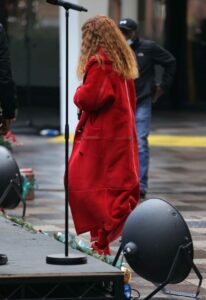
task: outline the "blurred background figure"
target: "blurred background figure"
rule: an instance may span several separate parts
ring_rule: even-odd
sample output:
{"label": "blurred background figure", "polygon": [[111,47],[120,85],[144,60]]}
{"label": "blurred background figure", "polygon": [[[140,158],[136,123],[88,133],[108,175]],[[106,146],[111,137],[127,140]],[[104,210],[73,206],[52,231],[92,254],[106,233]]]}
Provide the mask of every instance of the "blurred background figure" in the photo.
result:
{"label": "blurred background figure", "polygon": [[12,73],[11,69],[10,58],[7,39],[5,31],[2,24],[0,22],[0,111],[0,135],[4,135],[8,132],[11,121],[14,120],[15,116],[16,101],[15,100],[15,88],[14,83],[12,77]]}
{"label": "blurred background figure", "polygon": [[[138,140],[138,146],[140,170],[140,189],[141,197],[144,198],[146,194],[148,186],[149,153],[148,136],[149,136],[151,119],[151,112],[152,102],[155,102],[167,91],[171,84],[175,73],[175,59],[171,53],[159,46],[156,42],[144,39],[139,37],[138,23],[129,18],[125,18],[119,21],[119,27],[123,33],[135,54],[139,70],[140,76],[135,81],[135,86],[137,99],[136,112],[136,125]],[[157,64],[163,68],[163,72],[160,83],[155,82],[155,67]]]}

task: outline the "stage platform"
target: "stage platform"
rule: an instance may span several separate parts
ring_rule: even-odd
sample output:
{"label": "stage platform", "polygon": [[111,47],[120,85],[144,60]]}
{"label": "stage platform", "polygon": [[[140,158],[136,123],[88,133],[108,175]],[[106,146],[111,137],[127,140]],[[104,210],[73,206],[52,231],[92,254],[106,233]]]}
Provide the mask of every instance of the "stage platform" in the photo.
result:
{"label": "stage platform", "polygon": [[[88,299],[105,299],[120,300],[124,299],[123,292],[123,273],[117,269],[91,256],[87,256],[87,263],[79,265],[52,265],[46,263],[46,256],[52,254],[64,253],[64,244],[61,243],[50,237],[40,233],[33,233],[22,228],[18,225],[0,216],[0,253],[8,255],[8,264],[0,266],[0,299],[56,299]],[[69,253],[77,253],[77,251],[69,248]]]}

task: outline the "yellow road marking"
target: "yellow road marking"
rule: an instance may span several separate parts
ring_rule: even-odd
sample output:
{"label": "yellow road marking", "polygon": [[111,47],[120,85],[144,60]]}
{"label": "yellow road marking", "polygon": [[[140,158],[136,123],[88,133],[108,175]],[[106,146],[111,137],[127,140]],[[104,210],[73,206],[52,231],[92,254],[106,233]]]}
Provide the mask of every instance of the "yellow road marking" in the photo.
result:
{"label": "yellow road marking", "polygon": [[[65,138],[64,135],[60,135],[56,137],[50,139],[51,142],[56,143],[64,143],[65,142]],[[69,138],[69,142],[72,143],[74,139],[74,135],[72,134],[70,134]]]}
{"label": "yellow road marking", "polygon": [[[151,146],[168,147],[206,147],[206,136],[190,136],[164,135],[150,135],[149,138],[149,143]],[[51,142],[58,143],[64,143],[65,140],[63,135],[62,135],[50,139]],[[71,134],[70,137],[69,142],[72,143],[74,138],[74,134]]]}
{"label": "yellow road marking", "polygon": [[180,136],[174,135],[176,136],[170,135],[151,135],[149,138],[149,144],[153,146],[173,147],[206,147],[206,136]]}

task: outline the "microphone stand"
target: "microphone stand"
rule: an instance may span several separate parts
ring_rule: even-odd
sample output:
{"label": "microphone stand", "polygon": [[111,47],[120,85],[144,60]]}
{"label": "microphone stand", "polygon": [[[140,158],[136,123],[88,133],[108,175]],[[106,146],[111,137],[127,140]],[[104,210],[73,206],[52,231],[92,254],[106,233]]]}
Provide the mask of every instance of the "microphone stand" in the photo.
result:
{"label": "microphone stand", "polygon": [[68,28],[69,24],[69,9],[73,7],[70,7],[65,5],[64,8],[65,8],[66,26],[66,82],[66,109],[65,132],[65,253],[63,254],[58,254],[48,255],[46,258],[46,263],[50,264],[65,265],[69,265],[82,264],[87,263],[87,258],[85,255],[81,254],[82,255],[75,253],[69,253],[68,241],[69,227],[69,204],[68,206],[69,200],[69,181],[68,183],[69,175],[68,161],[69,155],[69,121],[68,123],[69,111],[68,99],[69,93],[68,94],[69,74],[69,46],[68,48],[69,40],[69,32]]}

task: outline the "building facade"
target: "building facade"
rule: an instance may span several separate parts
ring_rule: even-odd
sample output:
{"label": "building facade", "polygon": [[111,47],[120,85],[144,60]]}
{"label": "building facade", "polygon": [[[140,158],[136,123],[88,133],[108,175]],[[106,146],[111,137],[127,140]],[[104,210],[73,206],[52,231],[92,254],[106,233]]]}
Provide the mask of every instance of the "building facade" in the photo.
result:
{"label": "building facade", "polygon": [[[205,86],[206,78],[206,0],[95,0],[73,0],[72,3],[86,7],[88,12],[79,12],[70,10],[69,15],[69,118],[72,133],[77,123],[77,112],[72,102],[73,94],[79,83],[76,76],[76,70],[81,40],[81,26],[85,20],[92,16],[99,14],[110,15],[116,22],[123,17],[128,17],[138,20],[141,34],[147,38],[155,40],[173,53],[177,60],[177,74],[170,95],[158,104],[160,108],[171,109],[206,109],[206,91]],[[8,33],[12,62],[12,67],[20,102],[20,107],[25,105],[45,107],[51,106],[56,108],[56,112],[60,115],[60,121],[61,131],[64,132],[65,98],[65,12],[63,8],[48,4],[45,0],[2,0],[0,4],[0,19],[6,28]]]}

